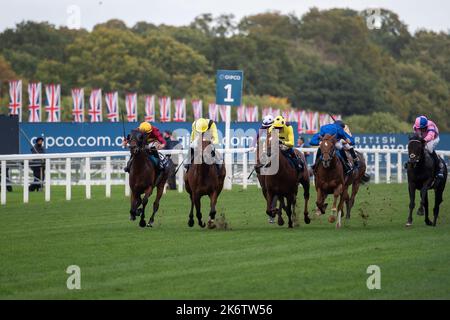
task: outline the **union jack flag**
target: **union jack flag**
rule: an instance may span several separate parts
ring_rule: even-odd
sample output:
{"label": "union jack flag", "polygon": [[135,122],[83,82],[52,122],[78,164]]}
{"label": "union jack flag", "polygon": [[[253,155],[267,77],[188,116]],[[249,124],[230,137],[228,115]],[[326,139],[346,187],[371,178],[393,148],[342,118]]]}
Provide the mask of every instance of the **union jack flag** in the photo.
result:
{"label": "union jack flag", "polygon": [[110,92],[105,94],[105,100],[107,107],[107,117],[110,121],[111,122],[118,122],[119,120],[119,106],[118,102],[119,102],[118,96],[118,92],[117,91],[115,92]]}
{"label": "union jack flag", "polygon": [[209,119],[214,121],[217,122],[218,120],[218,105],[214,103],[210,103],[209,106]]}
{"label": "union jack flag", "polygon": [[243,104],[242,106],[238,106],[237,109],[237,121],[240,122],[244,122],[245,120],[245,107]]}
{"label": "union jack flag", "polygon": [[247,122],[257,122],[258,120],[258,107],[256,106],[250,106],[245,109],[245,117]]}
{"label": "union jack flag", "polygon": [[330,123],[331,123],[331,117],[327,114],[320,114],[319,117],[319,126],[321,127]]}
{"label": "union jack flag", "polygon": [[137,93],[129,93],[127,94],[126,95],[126,101],[127,118],[128,122],[137,122]]}
{"label": "union jack flag", "polygon": [[270,107],[264,107],[262,110],[262,118],[263,118],[268,115],[271,115],[272,113],[272,108]]}
{"label": "union jack flag", "polygon": [[72,111],[73,121],[76,122],[84,122],[84,108],[85,104],[84,99],[84,89],[82,88],[75,88],[71,90],[73,103],[72,104]]}
{"label": "union jack flag", "polygon": [[222,122],[226,122],[226,110],[227,106],[225,105],[219,105],[219,109],[220,117]]}
{"label": "union jack flag", "polygon": [[47,122],[60,122],[60,112],[61,110],[60,105],[61,107],[60,98],[61,98],[60,93],[60,85],[58,84],[50,84],[45,86],[46,88],[46,105],[45,110],[47,114]]}
{"label": "union jack flag", "polygon": [[306,115],[305,111],[301,110],[300,109],[297,113],[298,131],[298,133],[305,133],[306,131]]}
{"label": "union jack flag", "polygon": [[283,118],[287,121],[289,121],[290,110],[282,110],[281,115],[282,113]]}
{"label": "union jack flag", "polygon": [[291,122],[297,122],[297,112],[293,109],[291,109],[289,113],[289,116],[288,121]]}
{"label": "union jack flag", "polygon": [[194,117],[194,120],[196,120],[202,117],[203,115],[202,104],[202,100],[192,100],[192,104]]}
{"label": "union jack flag", "polygon": [[28,87],[29,103],[29,122],[41,122],[41,84],[40,82],[38,83],[29,83]]}
{"label": "union jack flag", "polygon": [[163,122],[169,122],[171,119],[171,98],[169,97],[161,97],[159,98],[160,114],[160,121]]}
{"label": "union jack flag", "polygon": [[178,122],[182,122],[186,121],[186,100],[184,99],[178,99],[174,101],[175,109],[174,117],[174,121]]}
{"label": "union jack flag", "polygon": [[316,112],[307,112],[306,115],[306,133],[311,134],[316,133],[318,130],[318,113]]}
{"label": "union jack flag", "polygon": [[102,96],[101,89],[94,89],[91,91],[90,100],[90,107],[88,111],[88,113],[90,117],[90,122],[102,122],[103,118],[102,117]]}
{"label": "union jack flag", "polygon": [[10,95],[9,104],[10,114],[13,115],[18,115],[19,117],[19,121],[22,121],[22,81],[20,80],[9,81],[9,97]]}
{"label": "union jack flag", "polygon": [[153,95],[149,96],[146,96],[145,101],[145,121],[150,122],[155,121],[155,96]]}

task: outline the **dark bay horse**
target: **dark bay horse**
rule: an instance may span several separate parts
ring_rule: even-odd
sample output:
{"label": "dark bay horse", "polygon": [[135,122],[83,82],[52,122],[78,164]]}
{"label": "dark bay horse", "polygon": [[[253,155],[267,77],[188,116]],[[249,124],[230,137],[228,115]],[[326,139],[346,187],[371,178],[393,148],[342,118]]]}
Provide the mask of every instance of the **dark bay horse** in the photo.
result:
{"label": "dark bay horse", "polygon": [[[410,137],[408,145],[408,156],[407,171],[409,195],[410,199],[408,220],[407,221],[406,226],[411,226],[413,221],[412,215],[415,205],[415,196],[416,190],[419,190],[421,199],[420,206],[418,212],[419,216],[425,214],[425,223],[429,226],[436,226],[439,213],[439,207],[443,199],[443,194],[445,187],[448,173],[444,162],[444,179],[435,179],[436,173],[434,162],[430,154],[425,150],[426,142],[422,137],[415,135]],[[433,222],[431,222],[429,218],[428,197],[428,189],[434,189],[435,195],[435,202],[433,210]]]}
{"label": "dark bay horse", "polygon": [[191,206],[189,215],[188,226],[191,227],[194,225],[193,212],[195,206],[198,223],[200,227],[204,228],[206,223],[202,222],[201,205],[201,197],[207,195],[210,199],[210,210],[208,224],[208,228],[212,229],[216,227],[214,221],[216,213],[216,206],[218,198],[222,190],[226,174],[225,164],[221,164],[217,165],[211,162],[205,161],[204,152],[211,152],[212,148],[210,141],[203,140],[201,136],[197,136],[197,143],[201,143],[201,163],[192,163],[184,176],[184,180],[187,192],[190,194]]}
{"label": "dark bay horse", "polygon": [[[296,169],[284,155],[280,155],[282,150],[278,149],[272,150],[272,134],[268,132],[264,151],[269,159],[275,157],[278,162],[278,169],[274,165],[274,161],[272,160],[261,167],[268,171],[263,170],[259,179],[266,201],[266,212],[272,219],[278,214],[278,224],[283,226],[284,222],[282,216],[282,212],[281,208],[285,209],[288,219],[288,227],[291,228],[293,227],[292,215],[295,214],[296,199],[298,191],[298,185],[300,181],[304,189],[305,206],[304,209],[304,220],[306,224],[310,223],[308,210],[309,190],[309,176],[306,163],[303,154],[296,150],[302,158],[305,168],[299,176]],[[279,199],[280,203],[280,209],[276,208],[276,204]],[[257,162],[260,161],[258,152]],[[283,203],[286,198],[286,204]],[[276,152],[272,154],[273,150]]]}
{"label": "dark bay horse", "polygon": [[[156,181],[156,168],[153,162],[149,160],[149,154],[145,147],[145,135],[137,130],[132,130],[130,137],[130,151],[133,156],[133,160],[131,164],[129,176],[129,184],[131,191],[131,195],[130,200],[131,204],[130,215],[130,220],[134,221],[136,216],[140,216],[139,227],[146,227],[145,216],[145,209],[149,199],[155,187],[157,188],[157,192],[155,200],[153,204],[153,212],[147,225],[150,228],[153,224],[155,215],[159,207],[159,203],[163,193],[165,184],[169,175],[165,172],[162,176],[157,185],[155,185]],[[142,193],[145,195],[141,198]]]}

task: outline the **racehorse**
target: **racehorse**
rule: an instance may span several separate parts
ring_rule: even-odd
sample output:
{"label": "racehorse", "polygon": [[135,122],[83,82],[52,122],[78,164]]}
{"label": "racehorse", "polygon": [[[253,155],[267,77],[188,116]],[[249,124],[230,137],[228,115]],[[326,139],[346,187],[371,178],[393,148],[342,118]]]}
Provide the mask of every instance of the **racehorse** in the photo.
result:
{"label": "racehorse", "polygon": [[[448,173],[444,162],[444,179],[435,179],[436,174],[434,162],[430,154],[425,150],[426,142],[422,137],[415,135],[410,137],[408,144],[408,156],[407,171],[409,195],[410,200],[409,207],[409,214],[406,226],[411,226],[413,221],[412,215],[415,205],[415,196],[416,190],[419,190],[421,199],[418,215],[422,215],[425,214],[425,223],[429,226],[436,226],[439,213],[439,207],[443,200],[443,194],[445,187]],[[435,204],[433,210],[433,222],[431,222],[429,218],[428,197],[428,189],[434,189],[435,195]]]}
{"label": "racehorse", "polygon": [[[149,159],[149,155],[145,143],[146,138],[144,134],[137,130],[133,130],[130,136],[130,140],[129,144],[130,148],[130,152],[133,156],[133,160],[131,164],[129,176],[129,184],[131,191],[131,195],[130,200],[131,204],[130,215],[130,220],[134,221],[136,216],[140,216],[139,227],[146,227],[145,217],[145,209],[149,199],[155,187],[157,188],[157,192],[155,200],[153,204],[153,213],[148,222],[147,227],[152,227],[155,215],[159,208],[159,203],[163,193],[165,184],[169,175],[165,171],[158,182],[156,180],[156,168],[154,163]],[[145,195],[141,198],[142,193]]]}
{"label": "racehorse", "polygon": [[188,226],[191,227],[194,225],[193,212],[195,206],[198,223],[200,227],[204,228],[206,223],[202,222],[201,205],[201,196],[208,195],[210,199],[210,210],[208,224],[208,228],[212,229],[216,227],[214,221],[216,213],[216,206],[218,198],[223,188],[224,181],[226,174],[225,164],[219,165],[220,167],[214,163],[207,163],[203,156],[204,152],[211,152],[212,146],[210,141],[203,140],[202,136],[199,135],[196,139],[196,143],[201,143],[201,163],[192,163],[184,176],[184,180],[187,192],[190,194],[191,206],[189,215]]}
{"label": "racehorse", "polygon": [[[278,170],[272,174],[260,175],[259,180],[267,203],[266,212],[272,220],[278,214],[278,223],[280,226],[284,224],[281,208],[285,209],[288,219],[288,227],[291,228],[293,227],[292,215],[295,214],[296,199],[297,195],[299,181],[304,188],[304,197],[305,201],[304,214],[304,220],[306,224],[310,223],[308,210],[309,190],[309,176],[305,159],[303,154],[296,149],[296,153],[301,156],[305,167],[299,176],[296,169],[284,155],[279,156],[280,150],[276,150],[276,154],[272,155],[271,145],[272,141],[272,134],[268,131],[265,144],[266,148],[265,152],[268,158],[275,156],[278,157]],[[274,165],[272,160],[265,164],[259,164],[260,168]],[[280,203],[280,208],[276,208],[276,204],[279,199]],[[259,153],[258,154],[257,162],[260,162]],[[286,204],[283,203],[286,198]]]}
{"label": "racehorse", "polygon": [[[338,214],[338,221],[335,227],[340,228],[343,205],[346,204],[346,219],[350,219],[351,210],[354,204],[357,193],[361,184],[369,181],[370,177],[366,173],[366,165],[364,157],[360,152],[356,152],[360,160],[360,164],[358,169],[354,169],[348,176],[345,176],[342,163],[336,154],[336,137],[326,134],[322,139],[320,144],[321,158],[315,169],[315,182],[317,193],[317,200],[316,204],[320,214],[324,214],[327,206],[328,205],[324,203],[328,194],[333,194],[334,198],[332,209],[333,215],[329,217],[329,222],[334,222],[336,210]],[[349,196],[348,190],[351,185],[353,193]],[[338,206],[336,207],[338,197],[341,197]]]}

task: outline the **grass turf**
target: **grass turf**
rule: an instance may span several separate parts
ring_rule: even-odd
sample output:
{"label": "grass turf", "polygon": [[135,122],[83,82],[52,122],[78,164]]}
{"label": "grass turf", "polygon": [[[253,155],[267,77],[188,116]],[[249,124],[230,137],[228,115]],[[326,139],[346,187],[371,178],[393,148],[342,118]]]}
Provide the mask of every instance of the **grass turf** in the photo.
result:
{"label": "grass turf", "polygon": [[[0,298],[5,299],[200,299],[369,299],[450,298],[450,222],[450,187],[445,192],[439,223],[436,228],[425,226],[423,217],[414,216],[414,226],[405,228],[408,206],[407,185],[371,185],[361,189],[350,221],[340,231],[327,222],[327,216],[319,218],[312,214],[316,193],[311,196],[310,208],[312,221],[308,226],[301,221],[303,200],[299,194],[297,214],[301,225],[293,229],[268,224],[261,192],[254,186],[243,192],[239,187],[223,192],[219,199],[218,214],[224,213],[231,230],[210,230],[187,227],[189,203],[187,194],[170,191],[163,197],[154,228],[139,229],[137,222],[128,221],[128,201],[123,194],[123,188],[114,187],[111,199],[104,198],[104,188],[94,187],[92,200],[84,200],[84,188],[74,187],[72,191],[72,201],[66,201],[63,187],[53,187],[51,203],[43,202],[43,193],[30,193],[30,204],[23,204],[21,192],[8,193],[7,205],[0,208]],[[366,284],[368,276],[366,270],[369,265],[378,265],[381,269],[381,290],[368,290]],[[66,268],[70,265],[78,265],[81,269],[81,290],[68,290]],[[204,198],[204,218],[207,219],[207,202]]]}

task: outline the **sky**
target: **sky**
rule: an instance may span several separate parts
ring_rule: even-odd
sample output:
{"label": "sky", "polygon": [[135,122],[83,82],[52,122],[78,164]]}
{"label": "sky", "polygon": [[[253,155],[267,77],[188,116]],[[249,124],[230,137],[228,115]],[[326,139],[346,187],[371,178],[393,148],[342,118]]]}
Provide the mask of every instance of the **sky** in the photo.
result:
{"label": "sky", "polygon": [[269,11],[279,11],[283,13],[295,13],[300,16],[307,12],[312,7],[327,9],[337,7],[345,7],[360,11],[367,8],[384,8],[389,9],[397,13],[402,21],[407,24],[411,32],[424,28],[436,31],[443,31],[448,32],[450,28],[450,20],[448,16],[450,9],[450,1],[444,0],[344,0],[318,0],[314,1],[304,0],[166,0],[12,0],[0,0],[0,32],[7,28],[14,27],[16,23],[26,20],[41,21],[47,21],[58,26],[65,26],[80,27],[91,30],[94,25],[115,18],[122,19],[130,28],[138,21],[144,21],[156,24],[164,24],[180,26],[189,24],[198,15],[204,13],[211,13],[215,16],[224,13],[233,13],[238,20],[244,16]]}

